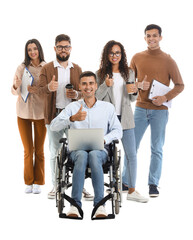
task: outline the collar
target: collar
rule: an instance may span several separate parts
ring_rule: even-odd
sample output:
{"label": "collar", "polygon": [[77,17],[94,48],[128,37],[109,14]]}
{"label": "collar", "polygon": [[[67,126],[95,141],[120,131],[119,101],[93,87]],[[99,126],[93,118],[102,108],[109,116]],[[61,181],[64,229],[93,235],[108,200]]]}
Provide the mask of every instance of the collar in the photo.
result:
{"label": "collar", "polygon": [[[54,64],[54,68],[58,67],[63,68],[63,66],[61,66],[61,65],[57,60],[56,58],[53,62]],[[74,67],[72,63],[73,62],[68,61],[68,64],[66,69],[70,69],[70,68]]]}
{"label": "collar", "polygon": [[30,64],[31,66],[36,67],[43,67],[43,66],[45,62],[44,61],[40,62],[38,66],[35,66],[32,62],[31,60]]}
{"label": "collar", "polygon": [[96,99],[95,97],[96,101],[95,104],[91,107],[93,108],[89,108],[85,102],[84,99],[81,99],[77,101],[80,102],[81,106],[82,104],[84,108],[91,109],[97,107],[98,103],[97,97]]}
{"label": "collar", "polygon": [[157,55],[163,52],[161,50],[160,48],[153,50],[152,51],[149,47],[147,50],[147,52],[152,55]]}

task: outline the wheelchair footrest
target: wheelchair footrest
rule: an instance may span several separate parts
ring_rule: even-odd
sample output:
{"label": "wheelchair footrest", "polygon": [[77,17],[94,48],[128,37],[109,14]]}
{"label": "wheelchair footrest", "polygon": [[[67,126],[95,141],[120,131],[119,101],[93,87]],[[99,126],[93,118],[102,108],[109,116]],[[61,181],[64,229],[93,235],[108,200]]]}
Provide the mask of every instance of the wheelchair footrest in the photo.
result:
{"label": "wheelchair footrest", "polygon": [[76,220],[81,220],[84,218],[82,217],[72,217],[68,216],[64,213],[59,214],[59,217],[62,218],[66,218]]}
{"label": "wheelchair footrest", "polygon": [[100,206],[104,205],[106,201],[108,201],[111,197],[112,199],[112,196],[110,192],[109,194],[100,201],[94,208],[91,215],[91,220],[95,220],[110,219],[114,219],[115,217],[114,212],[113,214],[109,214],[107,217],[103,217],[95,218],[94,216],[99,206]]}
{"label": "wheelchair footrest", "polygon": [[74,206],[78,209],[80,216],[81,217],[72,217],[68,216],[64,213],[60,213],[59,216],[61,218],[66,218],[73,219],[82,220],[83,218],[84,213],[83,212],[79,205],[76,203],[76,201],[64,193],[63,192],[62,197],[67,200],[70,204]]}
{"label": "wheelchair footrest", "polygon": [[110,219],[114,219],[115,217],[115,215],[114,214],[110,214],[106,217],[102,217],[92,218],[92,220],[101,220]]}

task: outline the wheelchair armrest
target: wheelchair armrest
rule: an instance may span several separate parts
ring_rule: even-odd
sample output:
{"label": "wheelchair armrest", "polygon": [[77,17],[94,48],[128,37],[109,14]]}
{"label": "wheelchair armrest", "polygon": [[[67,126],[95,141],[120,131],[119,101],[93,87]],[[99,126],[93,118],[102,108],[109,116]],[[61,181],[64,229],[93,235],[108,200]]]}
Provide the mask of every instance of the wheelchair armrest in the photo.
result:
{"label": "wheelchair armrest", "polygon": [[120,143],[119,142],[119,140],[115,139],[117,140],[113,140],[109,145],[108,151],[109,155],[109,157],[112,157],[114,152],[114,150],[116,146],[116,144]]}
{"label": "wheelchair armrest", "polygon": [[120,141],[116,139],[115,141],[114,139],[112,143],[118,144],[119,142]]}
{"label": "wheelchair armrest", "polygon": [[117,140],[113,140],[109,145],[111,146],[115,145],[119,143],[119,140],[115,139]]}
{"label": "wheelchair armrest", "polygon": [[59,143],[62,143],[66,144],[67,142],[67,138],[61,138],[59,141]]}

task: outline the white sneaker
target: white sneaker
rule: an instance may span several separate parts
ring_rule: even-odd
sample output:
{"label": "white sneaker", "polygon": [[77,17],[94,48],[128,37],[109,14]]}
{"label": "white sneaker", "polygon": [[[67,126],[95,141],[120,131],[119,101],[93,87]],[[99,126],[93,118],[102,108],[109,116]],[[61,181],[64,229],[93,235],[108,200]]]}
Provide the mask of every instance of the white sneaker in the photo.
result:
{"label": "white sneaker", "polygon": [[55,187],[53,187],[53,188],[48,194],[48,199],[55,199],[55,196],[56,192],[55,191]]}
{"label": "white sneaker", "polygon": [[105,217],[107,216],[107,214],[104,206],[99,206],[95,214],[95,216],[96,218]]}
{"label": "white sneaker", "polygon": [[34,184],[33,187],[33,194],[40,194],[41,192],[40,185],[36,184]]}
{"label": "white sneaker", "polygon": [[145,197],[144,197],[141,195],[136,191],[132,192],[131,194],[127,193],[127,200],[137,201],[138,202],[145,203],[149,201],[149,199]]}
{"label": "white sneaker", "polygon": [[78,209],[74,206],[73,205],[71,206],[69,211],[66,215],[70,217],[78,217],[76,218],[80,217],[80,215]]}
{"label": "white sneaker", "polygon": [[25,193],[28,193],[26,194],[31,193],[32,193],[33,185],[26,185]]}
{"label": "white sneaker", "polygon": [[83,192],[82,192],[84,200],[88,201],[92,201],[94,199],[94,195],[93,197],[89,192],[87,192],[85,188],[83,188]]}

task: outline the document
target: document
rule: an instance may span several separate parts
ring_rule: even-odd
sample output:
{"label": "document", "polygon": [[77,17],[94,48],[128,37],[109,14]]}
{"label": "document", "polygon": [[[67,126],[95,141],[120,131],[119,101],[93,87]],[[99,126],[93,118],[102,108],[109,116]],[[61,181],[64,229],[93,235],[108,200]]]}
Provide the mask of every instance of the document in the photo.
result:
{"label": "document", "polygon": [[[149,95],[149,99],[153,100],[152,99],[153,97],[158,96],[162,96],[168,93],[168,92],[172,89],[167,86],[156,80],[153,80],[152,83]],[[172,100],[171,100],[167,102],[162,103],[164,104],[163,105],[168,107],[171,108],[171,106]]]}
{"label": "document", "polygon": [[20,90],[21,92],[21,96],[24,102],[26,102],[28,97],[29,93],[27,89],[28,85],[32,85],[34,79],[32,75],[28,69],[26,68],[28,67],[25,67],[24,72],[22,78],[22,82]]}

